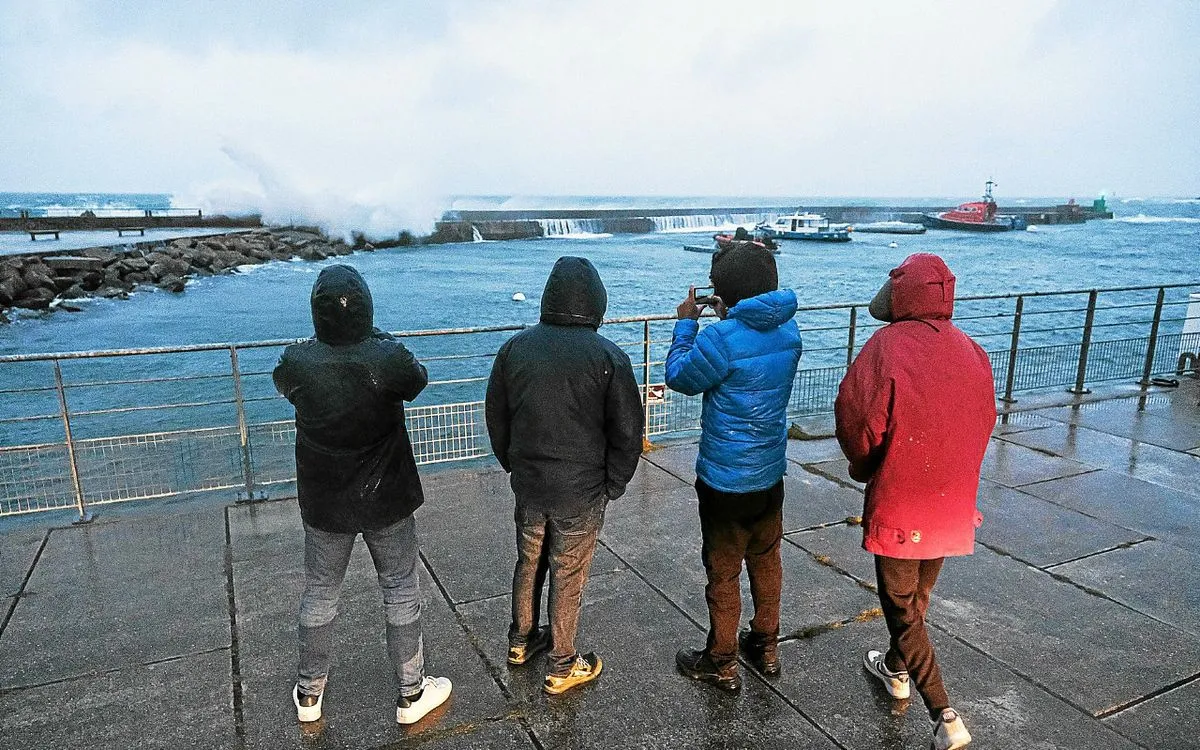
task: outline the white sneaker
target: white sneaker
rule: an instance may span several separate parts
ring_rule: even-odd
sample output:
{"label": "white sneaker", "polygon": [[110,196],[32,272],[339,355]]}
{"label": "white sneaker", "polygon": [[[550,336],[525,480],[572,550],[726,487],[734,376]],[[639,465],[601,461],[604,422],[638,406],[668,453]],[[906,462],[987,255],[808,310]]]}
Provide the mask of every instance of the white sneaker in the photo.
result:
{"label": "white sneaker", "polygon": [[964,747],[970,743],[972,739],[962,720],[952,708],[946,708],[941,713],[938,719],[933,722],[934,735],[932,745],[933,750],[954,750]]}
{"label": "white sneaker", "polygon": [[422,680],[420,697],[415,701],[402,696],[398,699],[396,713],[396,721],[400,724],[412,724],[418,722],[431,711],[444,703],[450,695],[452,690],[452,683],[448,678],[427,676]]}
{"label": "white sneaker", "polygon": [[303,695],[299,692],[299,686],[298,684],[293,687],[293,700],[297,713],[298,721],[306,723],[318,721],[322,715],[323,694],[315,696]]}
{"label": "white sneaker", "polygon": [[908,671],[893,672],[887,668],[882,651],[870,650],[864,656],[864,668],[873,676],[881,681],[890,695],[895,699],[904,700],[910,698],[910,681]]}

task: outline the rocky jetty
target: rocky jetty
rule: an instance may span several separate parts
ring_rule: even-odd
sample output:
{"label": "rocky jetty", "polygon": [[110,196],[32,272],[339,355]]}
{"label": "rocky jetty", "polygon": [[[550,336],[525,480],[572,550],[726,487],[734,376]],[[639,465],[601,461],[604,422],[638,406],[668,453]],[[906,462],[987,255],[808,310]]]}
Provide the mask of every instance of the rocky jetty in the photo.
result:
{"label": "rocky jetty", "polygon": [[138,287],[153,286],[174,292],[183,292],[187,278],[236,272],[237,267],[295,258],[311,261],[376,249],[370,243],[359,240],[353,247],[340,239],[332,239],[315,229],[299,228],[261,228],[243,232],[105,248],[95,248],[54,255],[0,256],[0,323],[6,322],[8,309],[80,311],[70,301],[88,297],[125,298]]}

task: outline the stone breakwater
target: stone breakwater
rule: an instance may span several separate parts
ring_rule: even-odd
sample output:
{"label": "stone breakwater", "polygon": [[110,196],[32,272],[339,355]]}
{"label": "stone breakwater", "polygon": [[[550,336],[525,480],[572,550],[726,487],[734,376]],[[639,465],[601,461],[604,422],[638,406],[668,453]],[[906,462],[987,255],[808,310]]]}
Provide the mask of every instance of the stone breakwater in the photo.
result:
{"label": "stone breakwater", "polygon": [[74,312],[81,310],[70,301],[90,297],[125,298],[138,287],[152,286],[178,293],[183,291],[188,278],[235,272],[241,266],[295,258],[311,261],[376,249],[369,243],[361,241],[352,246],[340,239],[332,239],[315,229],[263,229],[245,232],[138,244],[130,247],[96,248],[74,251],[70,255],[48,256],[37,255],[0,257],[0,323],[7,322],[6,312],[13,308],[37,311],[64,310]]}

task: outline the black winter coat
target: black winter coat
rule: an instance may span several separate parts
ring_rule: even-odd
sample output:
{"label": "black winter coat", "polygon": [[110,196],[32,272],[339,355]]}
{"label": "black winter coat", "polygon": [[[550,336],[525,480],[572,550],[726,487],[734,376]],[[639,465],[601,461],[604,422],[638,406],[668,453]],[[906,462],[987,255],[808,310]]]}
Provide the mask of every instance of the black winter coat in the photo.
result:
{"label": "black winter coat", "polygon": [[412,514],[423,503],[423,493],[405,423],[403,401],[412,401],[428,383],[426,370],[398,339],[373,327],[373,304],[369,289],[357,270],[343,264],[324,268],[312,289],[312,313],[316,337],[287,347],[273,373],[276,388],[295,406],[297,434],[295,450],[299,502],[304,523],[323,531],[347,533],[382,529]]}
{"label": "black winter coat", "polygon": [[597,272],[586,258],[560,257],[548,280],[541,301],[541,323],[514,336],[502,346],[495,359],[486,395],[486,421],[493,451],[503,468],[511,473],[510,483],[518,504],[525,508],[567,518],[621,496],[635,471],[642,448],[643,408],[629,358],[620,348],[596,332],[607,306],[607,294]]}

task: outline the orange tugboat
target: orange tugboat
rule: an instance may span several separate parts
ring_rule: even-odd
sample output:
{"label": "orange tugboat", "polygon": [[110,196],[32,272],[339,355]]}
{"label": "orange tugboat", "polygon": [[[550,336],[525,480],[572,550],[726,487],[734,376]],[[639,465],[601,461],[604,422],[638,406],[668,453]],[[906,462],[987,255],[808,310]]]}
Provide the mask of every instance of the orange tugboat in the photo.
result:
{"label": "orange tugboat", "polygon": [[924,214],[925,221],[930,227],[938,229],[954,229],[972,231],[1006,231],[1026,228],[1026,222],[1022,217],[997,214],[997,205],[992,196],[992,189],[996,184],[990,179],[985,184],[985,193],[982,200],[960,204],[957,208],[935,214]]}

